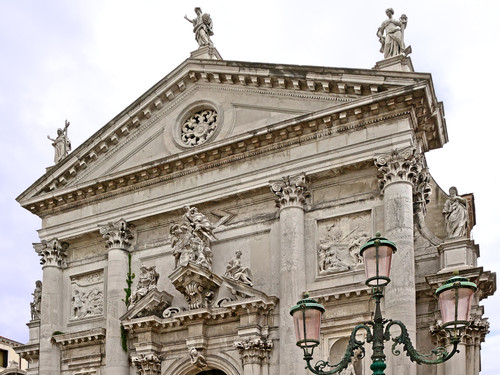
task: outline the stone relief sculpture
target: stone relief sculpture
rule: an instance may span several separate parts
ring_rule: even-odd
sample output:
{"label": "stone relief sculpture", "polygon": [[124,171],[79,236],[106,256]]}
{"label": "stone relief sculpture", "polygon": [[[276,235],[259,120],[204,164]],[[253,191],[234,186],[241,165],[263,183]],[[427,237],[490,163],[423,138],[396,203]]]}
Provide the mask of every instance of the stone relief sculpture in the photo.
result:
{"label": "stone relief sculpture", "polygon": [[41,315],[41,307],[42,287],[42,283],[39,279],[35,283],[35,288],[33,294],[32,292],[33,298],[33,302],[30,303],[31,315],[31,320],[39,320]]}
{"label": "stone relief sculpture", "polygon": [[449,190],[449,196],[444,205],[443,212],[445,220],[446,229],[448,238],[454,238],[467,236],[468,222],[468,216],[467,201],[458,195],[457,187],[451,187]]}
{"label": "stone relief sculpture", "polygon": [[226,267],[226,271],[224,276],[230,279],[242,282],[252,287],[253,287],[252,278],[251,272],[249,268],[242,266],[241,259],[242,252],[239,250],[237,250],[234,258],[230,259]]}
{"label": "stone relief sculpture", "polygon": [[201,369],[207,366],[206,360],[204,356],[194,347],[193,347],[189,349],[190,358],[192,364]]}
{"label": "stone relief sculpture", "polygon": [[210,36],[214,35],[213,30],[213,26],[212,21],[210,15],[206,13],[202,13],[201,8],[197,7],[194,9],[196,14],[196,18],[190,20],[185,14],[184,18],[192,24],[193,24],[193,31],[195,34],[195,38],[200,48],[206,46],[213,47],[213,44],[210,38]]}
{"label": "stone relief sculpture", "polygon": [[381,44],[380,52],[384,54],[384,58],[388,58],[400,55],[408,55],[411,51],[411,47],[405,47],[404,38],[404,32],[408,20],[406,15],[402,14],[399,20],[393,19],[394,11],[392,8],[388,8],[385,13],[388,17],[377,30],[377,35]]}
{"label": "stone relief sculpture", "polygon": [[145,265],[141,265],[140,270],[141,272],[136,290],[132,293],[131,298],[131,307],[135,304],[141,299],[147,295],[150,290],[157,288],[157,283],[159,278],[159,274],[156,270],[156,266],[146,267]]}
{"label": "stone relief sculpture", "polygon": [[57,131],[57,137],[54,139],[49,136],[46,137],[53,142],[52,145],[55,150],[54,159],[54,163],[57,163],[65,157],[71,150],[71,143],[69,139],[67,134],[67,130],[70,124],[71,123],[65,119],[65,125],[63,129],[59,128]]}
{"label": "stone relief sculpture", "polygon": [[213,231],[214,227],[205,215],[198,212],[197,207],[184,206],[184,214],[181,223],[172,225],[170,229],[170,237],[172,245],[175,262],[174,268],[181,266],[185,266],[190,263],[206,268],[211,271],[212,267],[212,252],[210,248],[211,241],[216,240]]}
{"label": "stone relief sculpture", "polygon": [[359,213],[333,219],[329,219],[324,222],[319,224],[319,242],[317,250],[318,268],[319,275],[324,275],[332,273],[354,269],[363,263],[362,257],[359,254],[360,247],[369,237],[368,233],[370,225],[369,215],[366,213]]}
{"label": "stone relief sculpture", "polygon": [[101,270],[88,274],[72,276],[71,281],[72,298],[71,299],[71,315],[70,319],[74,320],[75,319],[88,318],[96,316],[101,316],[104,310],[104,294],[103,271]]}

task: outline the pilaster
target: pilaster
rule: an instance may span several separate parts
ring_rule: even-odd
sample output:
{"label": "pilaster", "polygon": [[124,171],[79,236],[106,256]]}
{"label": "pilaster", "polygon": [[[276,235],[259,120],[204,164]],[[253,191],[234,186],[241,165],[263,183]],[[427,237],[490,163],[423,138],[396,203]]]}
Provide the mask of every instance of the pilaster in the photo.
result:
{"label": "pilaster", "polygon": [[[425,200],[426,194],[425,190],[428,177],[424,162],[423,156],[417,153],[415,148],[411,147],[401,150],[396,150],[389,154],[378,156],[375,162],[378,169],[379,186],[384,197],[384,236],[395,243],[398,250],[392,260],[391,275],[391,283],[386,287],[384,300],[385,306],[386,318],[402,321],[406,325],[412,342],[416,344],[416,298],[415,273],[413,220],[415,187],[420,190],[421,196]],[[389,373],[404,375],[416,375],[416,365],[403,356],[388,356],[388,364]]]}
{"label": "pilaster", "polygon": [[62,292],[62,268],[65,263],[66,253],[69,244],[55,238],[48,241],[45,240],[40,243],[33,244],[36,252],[41,258],[40,262],[42,265],[43,275],[42,284],[43,284],[41,301],[39,355],[39,375],[51,375],[60,373],[60,349],[50,341],[54,333],[62,329],[62,313],[63,309]]}
{"label": "pilaster", "polygon": [[295,176],[289,176],[270,182],[271,191],[277,196],[276,203],[279,208],[280,244],[280,257],[281,261],[280,270],[280,374],[305,374],[302,358],[296,354],[295,336],[292,319],[289,314],[290,307],[295,305],[305,291],[306,285],[305,269],[304,216],[305,203],[310,194],[306,181],[305,172]]}
{"label": "pilaster", "polygon": [[128,353],[122,348],[121,336],[122,337],[120,317],[127,312],[127,305],[123,302],[124,294],[124,288],[127,286],[126,281],[129,264],[129,252],[132,246],[132,241],[135,237],[134,232],[134,227],[122,219],[116,222],[107,224],[100,227],[100,232],[106,240],[106,247],[108,251],[107,290],[106,323],[106,374],[129,375]]}

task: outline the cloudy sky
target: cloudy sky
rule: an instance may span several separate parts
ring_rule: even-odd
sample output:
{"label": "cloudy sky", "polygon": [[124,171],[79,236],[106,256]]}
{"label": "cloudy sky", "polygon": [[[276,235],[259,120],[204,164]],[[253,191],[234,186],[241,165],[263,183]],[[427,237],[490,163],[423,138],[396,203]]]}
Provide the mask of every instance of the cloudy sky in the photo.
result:
{"label": "cloudy sky", "polygon": [[[36,280],[42,277],[41,266],[32,246],[32,242],[39,242],[40,219],[19,206],[14,199],[34,182],[53,161],[53,149],[47,135],[54,137],[66,119],[71,121],[69,134],[74,149],[149,88],[186,59],[197,46],[190,25],[182,16],[194,17],[193,7],[199,6],[213,17],[215,35],[211,38],[224,59],[231,60],[358,68],[371,68],[381,57],[376,30],[385,18],[384,9],[393,6],[396,18],[405,13],[409,20],[404,39],[414,49],[411,57],[416,71],[432,73],[438,99],[444,102],[450,142],[442,149],[429,152],[427,158],[431,173],[445,191],[455,184],[460,194],[475,193],[477,224],[473,231],[474,240],[481,246],[480,265],[491,271],[500,270],[500,237],[496,223],[500,205],[496,195],[500,181],[498,143],[499,130],[498,111],[498,63],[500,4],[497,0],[485,1],[382,1],[376,0],[326,1],[184,1],[181,6],[165,0],[124,0],[0,0],[0,70],[1,156],[0,295],[0,335],[22,342],[28,341],[29,304]],[[483,345],[483,375],[498,374],[494,362],[500,343],[500,296],[484,300],[485,314],[491,319],[491,332]]]}

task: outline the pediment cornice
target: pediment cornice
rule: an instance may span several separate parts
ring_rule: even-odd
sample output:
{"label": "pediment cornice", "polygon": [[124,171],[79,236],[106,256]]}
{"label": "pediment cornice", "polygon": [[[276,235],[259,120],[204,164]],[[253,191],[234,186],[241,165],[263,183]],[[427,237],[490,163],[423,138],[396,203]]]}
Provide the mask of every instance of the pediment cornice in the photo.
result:
{"label": "pediment cornice", "polygon": [[[370,70],[342,69],[215,61],[198,62],[187,60],[57,165],[51,168],[48,172],[17,198],[23,207],[40,216],[62,209],[71,209],[83,203],[104,198],[123,190],[135,189],[188,173],[193,169],[205,169],[298,142],[344,130],[373,124],[397,113],[413,112],[417,123],[415,129],[428,149],[440,148],[447,140],[441,104],[436,102],[429,74],[418,73],[382,72]],[[222,89],[229,87],[261,92],[332,100],[332,108],[300,116],[239,135],[197,147],[118,174],[111,174],[103,179],[72,185],[85,170],[124,144],[131,137],[147,125],[149,120],[164,108],[184,98],[183,93],[200,85],[208,85]]]}

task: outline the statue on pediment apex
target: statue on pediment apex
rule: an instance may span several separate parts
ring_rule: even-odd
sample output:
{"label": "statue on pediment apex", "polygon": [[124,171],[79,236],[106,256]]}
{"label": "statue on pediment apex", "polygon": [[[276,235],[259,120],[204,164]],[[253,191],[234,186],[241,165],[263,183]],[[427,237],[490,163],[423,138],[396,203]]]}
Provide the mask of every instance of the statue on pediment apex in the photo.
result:
{"label": "statue on pediment apex", "polygon": [[210,38],[210,36],[214,35],[213,30],[213,26],[211,18],[208,13],[203,13],[200,7],[195,7],[196,18],[190,20],[185,14],[184,18],[188,21],[193,24],[193,31],[195,34],[195,38],[200,48],[206,46],[213,47],[213,43]]}
{"label": "statue on pediment apex", "polygon": [[56,164],[66,156],[68,155],[71,150],[71,143],[68,137],[67,130],[70,124],[71,123],[65,119],[65,125],[63,129],[59,128],[57,131],[57,136],[55,139],[48,136],[46,137],[53,142],[52,145],[55,151],[54,158],[54,162]]}
{"label": "statue on pediment apex", "polygon": [[377,35],[381,44],[380,52],[384,54],[384,59],[400,55],[408,55],[411,51],[411,46],[405,48],[404,37],[404,33],[408,20],[407,16],[403,13],[398,20],[393,19],[394,11],[392,8],[387,8],[386,13],[388,19],[384,21],[377,31]]}

